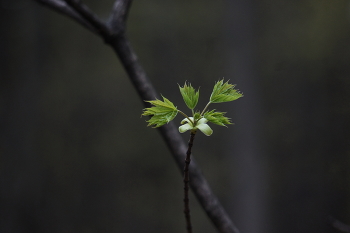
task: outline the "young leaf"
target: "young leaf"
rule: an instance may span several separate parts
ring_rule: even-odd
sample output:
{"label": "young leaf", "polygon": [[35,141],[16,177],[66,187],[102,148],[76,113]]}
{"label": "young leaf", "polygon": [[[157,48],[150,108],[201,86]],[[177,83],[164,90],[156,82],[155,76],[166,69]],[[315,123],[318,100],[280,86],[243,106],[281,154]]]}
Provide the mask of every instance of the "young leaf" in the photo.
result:
{"label": "young leaf", "polygon": [[237,99],[243,96],[238,90],[234,89],[235,85],[229,84],[228,81],[224,83],[224,81],[223,80],[219,80],[214,86],[213,91],[210,97],[210,102],[213,103],[219,103],[232,101]]}
{"label": "young leaf", "polygon": [[209,111],[205,113],[204,114],[204,119],[205,117],[208,121],[221,126],[226,126],[228,124],[233,124],[230,122],[230,118],[228,118],[223,115],[227,114],[224,112],[215,112],[215,110],[211,110],[213,111]]}
{"label": "young leaf", "polygon": [[199,94],[199,90],[197,91],[192,87],[190,83],[189,84],[188,86],[186,82],[185,83],[183,87],[179,86],[180,92],[185,102],[189,109],[194,109],[196,106],[198,102]]}
{"label": "young leaf", "polygon": [[144,109],[143,116],[148,116],[148,115],[152,116],[147,122],[149,123],[148,126],[154,125],[155,128],[163,125],[169,122],[175,118],[178,112],[177,108],[176,108],[172,102],[167,99],[167,98],[163,97],[163,101],[157,99],[155,100],[149,101],[145,101],[151,103],[154,107]]}

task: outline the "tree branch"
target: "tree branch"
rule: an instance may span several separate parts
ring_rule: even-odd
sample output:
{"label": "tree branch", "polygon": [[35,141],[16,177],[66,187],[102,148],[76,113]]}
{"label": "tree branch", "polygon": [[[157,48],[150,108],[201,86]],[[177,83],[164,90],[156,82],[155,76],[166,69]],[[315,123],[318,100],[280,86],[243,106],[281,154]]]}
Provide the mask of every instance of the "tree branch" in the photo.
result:
{"label": "tree branch", "polygon": [[109,26],[113,34],[116,35],[120,34],[125,32],[126,22],[128,14],[132,1],[133,0],[116,0],[113,6],[112,11],[110,15],[109,21]]}
{"label": "tree branch", "polygon": [[64,15],[65,15],[74,20],[92,32],[96,34],[98,34],[98,31],[85,19],[71,7],[65,2],[61,0],[34,0],[37,2],[52,9],[53,10]]}
{"label": "tree branch", "polygon": [[[44,4],[74,19],[81,24],[86,23],[96,30],[114,50],[119,58],[136,90],[141,100],[151,100],[157,97],[157,93],[139,62],[137,57],[125,35],[125,20],[132,0],[116,0],[109,20],[110,26],[104,23],[82,3],[74,0],[64,0],[72,7],[67,9],[62,7],[62,1],[54,0],[35,0]],[[211,190],[199,167],[193,158],[190,167],[190,177],[191,175],[190,185],[196,197],[211,220],[218,230],[222,233],[239,233],[239,230],[235,227],[216,197]],[[161,135],[172,154],[180,170],[184,168],[184,157],[186,154],[186,146],[173,122],[158,128]]]}
{"label": "tree branch", "polygon": [[95,14],[80,0],[64,0],[67,4],[71,6],[76,12],[80,14],[82,18],[83,18],[88,22],[102,35],[104,39],[107,39],[110,35],[110,31],[105,22],[104,22]]}

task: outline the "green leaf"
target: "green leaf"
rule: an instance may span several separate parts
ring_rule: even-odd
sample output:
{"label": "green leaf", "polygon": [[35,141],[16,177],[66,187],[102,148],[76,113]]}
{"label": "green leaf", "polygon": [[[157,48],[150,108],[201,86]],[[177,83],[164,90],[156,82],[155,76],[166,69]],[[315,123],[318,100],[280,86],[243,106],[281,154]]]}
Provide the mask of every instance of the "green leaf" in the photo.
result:
{"label": "green leaf", "polygon": [[155,100],[150,101],[146,101],[153,105],[154,107],[144,109],[143,116],[152,116],[147,122],[149,123],[148,126],[154,125],[155,128],[163,125],[169,122],[175,118],[178,112],[177,108],[175,107],[173,103],[166,98],[162,96],[163,100],[163,101],[157,99]]}
{"label": "green leaf", "polygon": [[228,81],[224,83],[223,79],[219,81],[214,85],[213,91],[210,97],[210,102],[213,103],[219,103],[232,101],[237,99],[243,96],[238,90],[234,89],[235,85],[229,84]]}
{"label": "green leaf", "polygon": [[198,102],[199,96],[199,90],[197,91],[192,87],[190,83],[189,84],[188,86],[186,82],[185,83],[183,87],[179,86],[180,92],[185,102],[189,109],[194,109],[196,106]]}
{"label": "green leaf", "polygon": [[225,126],[229,124],[233,124],[230,122],[230,118],[225,117],[226,112],[215,112],[215,110],[212,110],[205,113],[204,114],[204,118],[205,118],[210,122],[221,126]]}

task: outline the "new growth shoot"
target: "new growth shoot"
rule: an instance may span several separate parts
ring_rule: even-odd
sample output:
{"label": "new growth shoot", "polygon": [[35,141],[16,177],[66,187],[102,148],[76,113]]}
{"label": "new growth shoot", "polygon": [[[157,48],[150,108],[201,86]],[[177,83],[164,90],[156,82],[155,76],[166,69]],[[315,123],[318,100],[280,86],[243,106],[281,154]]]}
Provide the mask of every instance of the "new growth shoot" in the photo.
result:
{"label": "new growth shoot", "polygon": [[163,96],[162,95],[163,101],[157,99],[155,100],[148,101],[153,107],[144,109],[143,116],[151,116],[151,118],[147,121],[149,126],[159,127],[173,120],[177,115],[179,113],[185,117],[181,122],[182,126],[179,127],[180,134],[190,130],[195,133],[198,129],[207,136],[210,136],[213,132],[211,128],[205,123],[210,122],[221,126],[225,126],[231,124],[230,118],[225,117],[226,112],[218,112],[214,110],[209,111],[208,108],[210,104],[228,102],[235,100],[243,96],[238,90],[234,89],[235,85],[230,84],[221,80],[215,83],[213,90],[208,103],[202,111],[196,111],[194,110],[198,102],[199,96],[199,90],[196,91],[190,84],[185,83],[183,87],[179,86],[180,92],[187,106],[192,111],[192,115],[191,117],[176,108],[173,103]]}
{"label": "new growth shoot", "polygon": [[179,113],[185,117],[181,122],[181,125],[178,132],[183,133],[190,130],[190,139],[188,143],[188,149],[186,155],[184,171],[184,211],[186,222],[187,233],[192,233],[192,227],[190,217],[190,213],[188,193],[189,187],[189,169],[191,150],[196,132],[199,130],[207,136],[210,136],[213,132],[212,128],[206,123],[210,122],[222,126],[232,124],[229,118],[225,116],[226,112],[219,112],[214,109],[212,110],[208,110],[210,104],[228,102],[235,100],[243,96],[235,87],[235,85],[227,83],[223,79],[216,82],[208,102],[202,111],[195,110],[199,97],[199,89],[195,90],[190,83],[185,83],[183,87],[179,86],[180,92],[186,105],[191,111],[191,117],[178,109],[173,103],[163,96],[162,95],[163,100],[157,100],[145,101],[150,103],[152,107],[144,109],[143,116],[151,116],[151,118],[147,121],[149,126],[156,128],[168,123],[174,119],[177,115]]}

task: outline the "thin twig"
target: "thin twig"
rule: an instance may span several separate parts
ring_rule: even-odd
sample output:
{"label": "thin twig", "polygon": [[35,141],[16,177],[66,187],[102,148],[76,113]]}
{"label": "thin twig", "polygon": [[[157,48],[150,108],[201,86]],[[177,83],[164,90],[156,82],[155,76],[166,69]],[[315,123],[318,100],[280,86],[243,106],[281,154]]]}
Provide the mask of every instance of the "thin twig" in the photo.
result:
{"label": "thin twig", "polygon": [[92,32],[96,34],[98,34],[98,31],[85,19],[70,6],[64,1],[60,0],[34,0],[37,1],[39,3],[44,5],[52,9],[57,12],[67,16],[70,18],[71,18]]}
{"label": "thin twig", "polygon": [[105,22],[104,22],[93,12],[80,0],[63,0],[69,5],[87,21],[102,35],[104,39],[108,39],[111,33]]}
{"label": "thin twig", "polygon": [[189,194],[189,183],[190,179],[189,172],[189,167],[191,160],[191,151],[193,144],[193,143],[195,136],[195,132],[191,131],[190,138],[188,144],[188,149],[186,155],[184,169],[184,179],[183,177],[184,185],[184,211],[186,222],[186,228],[188,233],[192,233],[192,228],[190,212],[189,199],[188,192]]}
{"label": "thin twig", "polygon": [[[198,201],[206,213],[209,218],[218,230],[219,232],[224,233],[238,233],[240,232],[234,224],[217,198],[212,191],[207,181],[203,175],[198,165],[193,157],[191,160],[191,168],[189,171],[191,179],[190,180],[190,185],[192,190]],[[172,154],[180,169],[183,171],[184,163],[183,155],[186,153],[187,147],[178,131],[178,129],[172,121],[170,123],[158,128],[164,140]]]}

